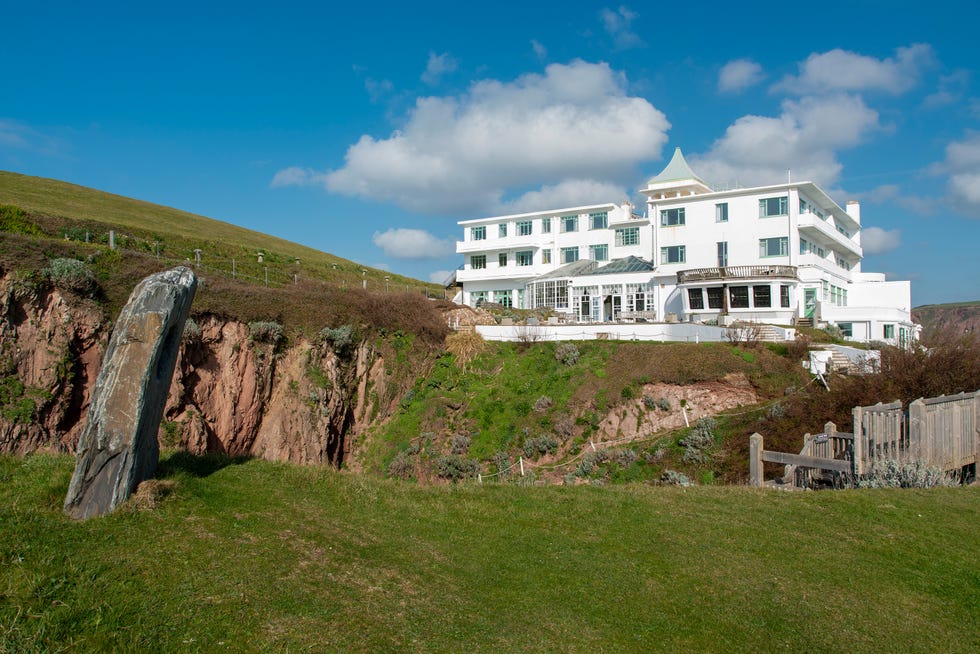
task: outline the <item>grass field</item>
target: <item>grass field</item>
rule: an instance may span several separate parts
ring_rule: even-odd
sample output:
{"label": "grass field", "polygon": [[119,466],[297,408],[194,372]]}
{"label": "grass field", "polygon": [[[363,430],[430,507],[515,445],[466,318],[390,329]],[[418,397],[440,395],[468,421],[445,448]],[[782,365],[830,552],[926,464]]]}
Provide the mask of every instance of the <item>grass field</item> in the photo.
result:
{"label": "grass field", "polygon": [[60,509],[73,464],[67,456],[0,457],[0,651],[590,651],[977,651],[980,646],[980,519],[980,488],[802,493],[778,493],[731,487],[666,488],[638,485],[616,487],[418,486],[339,473],[329,469],[171,454],[164,457],[160,477],[176,486],[153,510],[129,510],[81,523],[67,521]]}

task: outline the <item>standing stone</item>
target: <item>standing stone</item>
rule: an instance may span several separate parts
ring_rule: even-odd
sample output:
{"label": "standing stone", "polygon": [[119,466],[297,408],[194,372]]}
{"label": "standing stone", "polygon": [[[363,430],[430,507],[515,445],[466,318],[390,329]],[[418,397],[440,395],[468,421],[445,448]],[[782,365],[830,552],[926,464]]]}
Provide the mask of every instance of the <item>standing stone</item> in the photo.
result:
{"label": "standing stone", "polygon": [[184,326],[198,284],[193,272],[184,266],[149,276],[137,285],[119,316],[97,378],[84,429],[79,439],[76,466],[65,501],[65,511],[71,518],[82,519],[107,513],[126,500],[141,482],[154,474],[159,456],[157,435],[175,366]]}

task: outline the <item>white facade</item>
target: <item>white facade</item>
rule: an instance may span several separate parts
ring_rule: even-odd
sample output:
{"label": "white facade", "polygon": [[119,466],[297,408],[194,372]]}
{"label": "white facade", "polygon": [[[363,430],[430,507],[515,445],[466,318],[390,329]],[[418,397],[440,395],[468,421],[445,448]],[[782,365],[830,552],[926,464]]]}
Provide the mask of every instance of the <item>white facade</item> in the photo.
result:
{"label": "white facade", "polygon": [[854,340],[902,343],[914,338],[916,328],[911,321],[910,282],[886,282],[883,275],[861,272],[860,206],[853,201],[843,209],[813,182],[793,182],[764,187],[714,190],[692,172],[678,149],[664,171],[639,191],[648,198],[645,214],[637,214],[629,203],[611,203],[463,221],[464,239],[456,244],[465,261],[455,278],[463,287],[463,302],[474,306],[484,301],[522,308],[548,307],[576,322],[645,319],[724,323],[738,319],[789,325],[800,319],[836,324]]}

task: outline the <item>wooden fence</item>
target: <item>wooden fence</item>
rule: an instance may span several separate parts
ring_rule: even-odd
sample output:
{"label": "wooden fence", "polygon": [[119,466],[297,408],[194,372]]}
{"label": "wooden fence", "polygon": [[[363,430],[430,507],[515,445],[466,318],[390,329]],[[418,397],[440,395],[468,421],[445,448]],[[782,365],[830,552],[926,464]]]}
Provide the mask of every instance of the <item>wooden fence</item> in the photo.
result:
{"label": "wooden fence", "polygon": [[828,422],[823,433],[815,435],[805,434],[803,450],[798,454],[763,450],[763,437],[757,433],[750,436],[750,483],[754,486],[763,486],[763,461],[781,463],[787,466],[784,480],[798,486],[807,486],[816,480],[838,482],[842,476],[866,474],[876,462],[893,461],[904,463],[916,463],[949,471],[977,464],[980,457],[980,391],[949,396],[915,400],[905,412],[900,401],[852,409],[854,433],[837,432],[835,424]]}

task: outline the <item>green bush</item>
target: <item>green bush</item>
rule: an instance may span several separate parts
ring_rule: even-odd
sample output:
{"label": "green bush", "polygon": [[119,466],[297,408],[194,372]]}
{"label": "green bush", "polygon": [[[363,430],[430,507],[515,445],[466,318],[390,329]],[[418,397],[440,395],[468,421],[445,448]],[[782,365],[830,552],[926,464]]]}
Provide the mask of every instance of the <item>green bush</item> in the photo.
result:
{"label": "green bush", "polygon": [[282,340],[284,335],[283,326],[276,322],[263,321],[249,322],[249,330],[251,339],[256,342],[263,342],[278,345]]}
{"label": "green bush", "polygon": [[455,434],[452,439],[451,453],[459,455],[466,454],[469,450],[471,442],[470,437],[464,434]]}
{"label": "green bush", "polygon": [[53,286],[61,290],[69,291],[83,295],[91,294],[96,287],[96,280],[92,268],[84,262],[70,258],[57,258],[51,260],[48,267],[43,271]]}
{"label": "green bush", "polygon": [[686,448],[681,460],[688,463],[703,463],[707,460],[709,450],[715,446],[715,438],[712,432],[716,425],[716,421],[709,417],[702,417],[697,422],[695,426],[687,436],[679,443]]}
{"label": "green bush", "polygon": [[923,462],[903,463],[891,460],[875,462],[869,471],[856,479],[854,485],[859,488],[927,488],[957,486],[959,482],[955,475],[948,474],[940,468],[922,465]]}
{"label": "green bush", "polygon": [[527,458],[532,458],[537,456],[556,452],[559,444],[556,439],[548,435],[543,435],[538,437],[526,439],[523,445],[524,456]]}
{"label": "green bush", "polygon": [[479,462],[472,459],[467,459],[457,455],[447,455],[438,458],[436,462],[437,473],[440,478],[447,479],[456,482],[468,478],[474,478],[479,472]]}
{"label": "green bush", "polygon": [[339,354],[347,352],[353,344],[354,338],[353,328],[349,325],[343,325],[336,328],[324,328],[319,332],[318,337],[320,341],[331,346],[335,353]]}
{"label": "green bush", "polygon": [[563,342],[556,346],[555,351],[555,356],[556,360],[568,366],[572,366],[578,361],[580,354],[579,349],[573,343]]}
{"label": "green bush", "polygon": [[389,462],[387,470],[389,476],[394,478],[403,479],[408,479],[413,475],[415,468],[415,460],[411,453],[407,451],[401,451]]}
{"label": "green bush", "polygon": [[43,232],[34,222],[30,220],[23,210],[18,207],[11,205],[0,205],[0,231],[35,236],[42,236]]}

